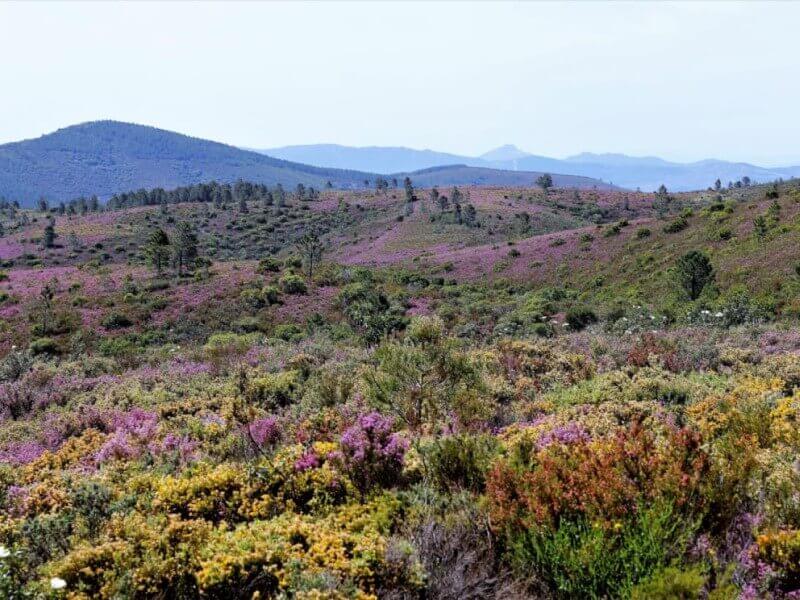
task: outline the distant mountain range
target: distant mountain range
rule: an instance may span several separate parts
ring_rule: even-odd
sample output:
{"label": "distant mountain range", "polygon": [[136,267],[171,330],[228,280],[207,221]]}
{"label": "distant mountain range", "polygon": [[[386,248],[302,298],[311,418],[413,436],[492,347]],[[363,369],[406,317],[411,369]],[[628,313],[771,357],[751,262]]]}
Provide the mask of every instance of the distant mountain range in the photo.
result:
{"label": "distant mountain range", "polygon": [[730,181],[734,182],[746,176],[757,183],[800,176],[800,166],[777,168],[765,168],[746,163],[737,163],[718,160],[707,160],[690,163],[676,163],[653,157],[633,157],[621,154],[599,154],[585,153],[562,159],[533,155],[511,145],[502,146],[477,157],[462,156],[426,150],[417,150],[399,147],[353,147],[322,144],[274,148],[257,151],[267,155],[309,164],[347,169],[368,170],[383,173],[426,168],[449,164],[459,163],[472,167],[518,171],[547,172],[588,177],[612,183],[623,188],[653,191],[663,184],[672,191],[684,191],[702,189],[712,186],[718,177],[725,186]]}
{"label": "distant mountain range", "polygon": [[[289,190],[299,183],[321,189],[329,182],[336,188],[363,188],[367,180],[372,186],[378,173],[393,173],[398,180],[408,174],[417,185],[533,185],[541,172],[489,168],[482,163],[471,169],[460,158],[433,152],[425,159],[400,160],[388,149],[381,149],[386,158],[364,162],[361,168],[341,168],[336,164],[318,165],[331,161],[337,152],[318,147],[314,157],[327,156],[324,160],[301,162],[284,156],[275,157],[151,127],[113,121],[98,121],[68,127],[35,139],[0,145],[0,196],[31,206],[41,195],[51,201],[61,201],[94,194],[105,200],[115,193],[145,188],[162,187],[166,189],[208,181],[231,182],[241,179],[272,185],[280,183]],[[591,178],[559,175],[553,171],[555,186],[610,188],[607,184]],[[397,149],[404,155],[427,156],[424,152]],[[387,164],[396,164],[396,168],[384,169]]]}

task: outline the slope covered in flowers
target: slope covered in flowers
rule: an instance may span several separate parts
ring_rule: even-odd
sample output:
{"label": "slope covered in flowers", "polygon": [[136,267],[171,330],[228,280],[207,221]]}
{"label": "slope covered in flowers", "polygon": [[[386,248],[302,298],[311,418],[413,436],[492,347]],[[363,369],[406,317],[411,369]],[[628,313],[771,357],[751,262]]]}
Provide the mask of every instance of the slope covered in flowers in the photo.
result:
{"label": "slope covered in flowers", "polygon": [[[33,211],[9,235],[0,291],[0,598],[138,599],[143,598],[638,598],[797,598],[800,593],[800,434],[800,335],[795,321],[798,199],[793,184],[784,184],[775,196],[766,188],[675,197],[667,210],[655,210],[652,196],[608,192],[577,198],[569,191],[469,189],[479,225],[459,223],[418,192],[411,210],[400,193],[326,192],[315,203],[217,208],[201,203],[55,217],[56,245],[44,250],[38,240],[45,217]],[[189,219],[196,227],[200,258],[186,274],[169,265],[159,274],[147,259],[146,241],[156,226],[175,238],[178,222]],[[681,284],[676,262],[691,249],[708,254],[715,274],[694,299]],[[295,244],[300,233],[314,228],[324,239],[323,262],[311,272]]]}

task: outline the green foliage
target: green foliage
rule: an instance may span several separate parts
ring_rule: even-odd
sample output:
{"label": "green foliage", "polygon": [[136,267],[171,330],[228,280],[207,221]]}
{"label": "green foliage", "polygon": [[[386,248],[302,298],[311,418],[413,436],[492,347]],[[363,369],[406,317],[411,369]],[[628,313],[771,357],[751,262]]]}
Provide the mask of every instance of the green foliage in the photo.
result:
{"label": "green foliage", "polygon": [[565,317],[567,322],[572,329],[576,331],[580,331],[589,325],[597,322],[597,316],[591,309],[584,307],[576,307],[571,309],[567,312]]}
{"label": "green foliage", "polygon": [[375,344],[386,334],[405,327],[407,320],[403,317],[405,310],[398,302],[390,302],[386,295],[376,290],[374,285],[363,282],[356,282],[347,285],[341,290],[338,296],[338,301],[350,325],[360,333],[368,344]]}
{"label": "green foliage", "polygon": [[51,338],[45,337],[43,338],[39,338],[32,341],[29,346],[29,350],[33,356],[44,355],[57,355],[60,351],[57,342]]}
{"label": "green foliage", "polygon": [[279,278],[279,285],[281,290],[286,293],[294,295],[305,294],[307,293],[307,286],[305,281],[301,276],[289,273],[288,273]]}
{"label": "green foliage", "polygon": [[691,251],[680,258],[676,265],[676,273],[679,282],[688,296],[690,300],[696,300],[707,286],[714,281],[714,269],[708,256],[701,252],[697,251]]}
{"label": "green foliage", "polygon": [[421,449],[425,459],[426,475],[437,488],[447,491],[453,489],[471,490],[478,493],[482,492],[485,486],[485,476],[491,461],[499,450],[496,439],[490,435],[475,435],[464,434],[437,438]]}
{"label": "green foliage", "polygon": [[558,598],[585,598],[626,597],[636,583],[668,564],[672,558],[682,553],[695,526],[683,519],[670,505],[656,505],[646,509],[639,515],[614,524],[610,531],[599,525],[584,520],[564,521],[554,530],[522,530],[512,537],[509,549],[512,562],[520,572],[533,568],[546,579]]}
{"label": "green foliage", "polygon": [[132,320],[126,314],[117,312],[112,312],[104,318],[102,324],[106,329],[113,330],[121,329],[129,327],[133,324]]}

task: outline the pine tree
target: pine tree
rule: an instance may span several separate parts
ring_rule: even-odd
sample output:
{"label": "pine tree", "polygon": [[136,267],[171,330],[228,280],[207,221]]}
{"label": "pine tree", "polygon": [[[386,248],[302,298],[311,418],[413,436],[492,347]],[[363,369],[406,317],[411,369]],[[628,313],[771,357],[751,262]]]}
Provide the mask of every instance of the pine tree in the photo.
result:
{"label": "pine tree", "polygon": [[189,265],[198,257],[197,239],[196,235],[190,223],[185,220],[177,224],[177,229],[173,247],[174,260],[178,267],[178,274],[182,277],[184,267]]}
{"label": "pine tree", "polygon": [[144,250],[148,259],[159,275],[162,273],[169,260],[170,252],[169,253],[170,241],[165,231],[159,228],[154,231],[150,236]]}
{"label": "pine tree", "polygon": [[537,178],[536,183],[547,193],[550,188],[553,187],[553,181],[552,177],[549,173],[545,173]]}
{"label": "pine tree", "polygon": [[707,255],[699,251],[691,251],[680,258],[677,263],[676,267],[676,271],[679,281],[691,300],[697,300],[705,287],[714,281],[715,276],[713,267],[710,260]]}
{"label": "pine tree", "polygon": [[58,235],[55,233],[54,224],[52,219],[45,228],[43,238],[43,244],[44,248],[53,248],[55,239]]}
{"label": "pine tree", "polygon": [[309,279],[313,278],[314,267],[321,259],[324,249],[324,245],[315,232],[308,232],[302,236],[296,241],[295,245],[298,251],[303,258]]}
{"label": "pine tree", "polygon": [[463,219],[465,224],[469,227],[474,227],[477,223],[477,213],[475,208],[473,204],[470,203],[465,206]]}
{"label": "pine tree", "polygon": [[414,189],[410,178],[406,177],[404,180],[405,196],[406,202],[409,203],[414,200]]}

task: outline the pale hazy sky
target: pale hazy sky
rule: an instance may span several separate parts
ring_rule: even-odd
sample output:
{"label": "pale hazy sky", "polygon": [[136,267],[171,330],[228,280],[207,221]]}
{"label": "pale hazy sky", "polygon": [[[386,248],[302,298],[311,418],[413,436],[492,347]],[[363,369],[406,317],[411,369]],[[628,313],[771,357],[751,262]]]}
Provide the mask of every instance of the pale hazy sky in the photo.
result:
{"label": "pale hazy sky", "polygon": [[800,162],[800,3],[567,3],[278,3],[0,3],[0,143],[33,137],[73,123],[106,118],[136,122],[247,147],[329,142],[353,145],[401,145],[475,155],[510,142],[534,153],[560,157],[583,151],[651,154],[684,161],[714,157],[774,165]]}

